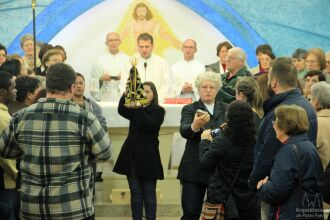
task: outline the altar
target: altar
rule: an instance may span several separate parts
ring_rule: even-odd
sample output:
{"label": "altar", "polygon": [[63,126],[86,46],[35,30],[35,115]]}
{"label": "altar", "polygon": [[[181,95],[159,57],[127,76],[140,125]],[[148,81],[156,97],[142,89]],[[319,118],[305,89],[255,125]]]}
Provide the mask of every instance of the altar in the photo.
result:
{"label": "altar", "polygon": [[[103,115],[106,119],[107,123],[107,125],[110,129],[113,128],[124,128],[129,126],[129,121],[118,114],[117,107],[118,109],[118,103],[116,102],[98,102],[98,104],[102,107],[102,111]],[[179,127],[180,125],[181,113],[182,107],[185,105],[181,104],[161,104],[162,108],[163,106],[165,110],[165,116],[164,121],[162,125],[162,129],[164,127]]]}

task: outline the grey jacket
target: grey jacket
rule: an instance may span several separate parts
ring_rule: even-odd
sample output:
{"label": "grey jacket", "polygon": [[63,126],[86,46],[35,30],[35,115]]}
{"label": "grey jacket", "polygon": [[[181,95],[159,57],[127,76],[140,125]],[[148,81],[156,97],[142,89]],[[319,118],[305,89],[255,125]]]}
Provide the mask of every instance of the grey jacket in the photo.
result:
{"label": "grey jacket", "polygon": [[98,120],[104,130],[107,131],[107,126],[105,117],[102,114],[102,109],[100,105],[99,105],[94,101],[85,97],[84,98],[85,106],[85,110],[86,110],[94,114]]}

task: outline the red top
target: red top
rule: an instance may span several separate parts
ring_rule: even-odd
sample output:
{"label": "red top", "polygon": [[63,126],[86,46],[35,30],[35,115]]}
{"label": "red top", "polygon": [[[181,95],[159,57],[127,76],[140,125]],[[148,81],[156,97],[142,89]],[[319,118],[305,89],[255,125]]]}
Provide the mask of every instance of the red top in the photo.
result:
{"label": "red top", "polygon": [[224,63],[223,65],[221,62],[221,64],[223,68],[224,72],[226,72],[226,64]]}

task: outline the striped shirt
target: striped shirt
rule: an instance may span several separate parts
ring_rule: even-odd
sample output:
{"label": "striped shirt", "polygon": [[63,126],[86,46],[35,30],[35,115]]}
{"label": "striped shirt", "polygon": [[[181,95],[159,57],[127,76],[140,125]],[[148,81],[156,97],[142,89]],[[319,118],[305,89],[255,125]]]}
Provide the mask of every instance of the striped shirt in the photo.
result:
{"label": "striped shirt", "polygon": [[20,215],[22,219],[84,219],[94,214],[94,206],[92,201],[94,181],[91,163],[94,158],[100,160],[106,160],[110,158],[111,154],[111,143],[109,138],[94,115],[82,109],[72,101],[52,98],[42,98],[37,103],[14,114],[9,126],[0,137],[0,155],[6,158],[20,158],[20,167],[22,175],[21,200]]}

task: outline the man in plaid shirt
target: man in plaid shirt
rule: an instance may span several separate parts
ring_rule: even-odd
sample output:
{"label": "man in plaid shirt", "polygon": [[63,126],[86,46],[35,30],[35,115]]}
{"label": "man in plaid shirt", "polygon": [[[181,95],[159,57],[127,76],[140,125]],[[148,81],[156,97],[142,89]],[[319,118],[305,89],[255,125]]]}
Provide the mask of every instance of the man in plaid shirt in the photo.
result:
{"label": "man in plaid shirt", "polygon": [[76,77],[75,71],[68,65],[61,63],[50,66],[47,72],[46,82],[47,96],[36,103],[14,114],[9,126],[0,136],[0,155],[5,158],[19,158],[22,178],[20,215],[22,219],[94,219],[93,193],[94,179],[92,168],[92,159],[107,160],[111,155],[111,143],[109,138],[94,115],[84,110],[71,101]]}

